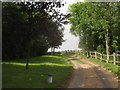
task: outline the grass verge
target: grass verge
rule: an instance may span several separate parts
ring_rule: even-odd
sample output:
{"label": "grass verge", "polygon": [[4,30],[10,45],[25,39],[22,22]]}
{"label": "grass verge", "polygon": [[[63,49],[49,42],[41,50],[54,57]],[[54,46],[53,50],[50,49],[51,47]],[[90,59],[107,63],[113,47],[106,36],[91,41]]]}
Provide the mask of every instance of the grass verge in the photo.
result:
{"label": "grass verge", "polygon": [[76,59],[78,58],[69,57],[73,59],[71,60],[74,60],[81,64],[85,64],[87,63],[80,61],[82,60]]}
{"label": "grass verge", "polygon": [[[46,56],[30,58],[29,61],[29,65],[28,70],[25,69],[26,61],[26,60],[9,61],[3,61],[2,64],[2,87],[5,88],[56,88],[60,83],[62,81],[67,77],[72,68],[72,66],[71,64],[67,64],[67,59],[64,57],[58,56],[44,55]],[[53,75],[53,83],[51,84],[50,85],[47,81],[48,77],[47,75],[48,73],[52,73]]]}
{"label": "grass verge", "polygon": [[78,55],[79,56],[83,58],[86,58],[93,62],[98,64],[104,67],[108,70],[110,70],[114,73],[117,74],[117,75],[120,79],[120,74],[119,70],[120,66],[118,65],[114,65],[111,63],[107,63],[103,61],[98,60],[100,59],[90,58],[92,57],[88,58],[86,56]]}

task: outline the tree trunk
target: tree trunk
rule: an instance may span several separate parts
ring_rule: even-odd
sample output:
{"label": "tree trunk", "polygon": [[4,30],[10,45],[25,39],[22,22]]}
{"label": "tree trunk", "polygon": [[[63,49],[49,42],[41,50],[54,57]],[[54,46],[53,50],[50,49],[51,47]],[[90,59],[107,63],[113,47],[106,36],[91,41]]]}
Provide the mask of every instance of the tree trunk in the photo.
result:
{"label": "tree trunk", "polygon": [[53,55],[53,47],[51,47],[51,55]]}
{"label": "tree trunk", "polygon": [[105,34],[106,47],[107,60],[106,62],[108,63],[109,59],[110,52],[109,47],[109,39],[108,32],[108,28],[107,31]]}
{"label": "tree trunk", "polygon": [[53,56],[55,52],[55,47],[53,47]]}
{"label": "tree trunk", "polygon": [[55,47],[51,47],[51,55],[54,55],[55,49]]}

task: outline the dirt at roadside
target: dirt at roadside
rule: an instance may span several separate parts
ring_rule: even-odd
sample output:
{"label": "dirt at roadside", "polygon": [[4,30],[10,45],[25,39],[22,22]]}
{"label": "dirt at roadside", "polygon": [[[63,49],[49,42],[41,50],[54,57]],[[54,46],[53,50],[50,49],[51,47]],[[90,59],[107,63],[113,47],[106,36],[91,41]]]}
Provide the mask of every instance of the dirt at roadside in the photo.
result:
{"label": "dirt at roadside", "polygon": [[69,74],[69,78],[67,78],[63,84],[67,85],[63,88],[67,87],[68,88],[118,88],[118,77],[117,79],[116,75],[109,71],[99,65],[92,62],[87,59],[86,59],[79,57],[74,57],[81,60],[82,61],[86,62],[88,64],[81,64],[75,61],[70,58],[67,59],[70,59],[72,64],[73,64],[73,69],[70,75]]}
{"label": "dirt at roadside", "polygon": [[69,88],[101,88],[102,86],[102,85],[99,79],[94,71],[89,65],[85,64],[79,64],[78,62],[71,60],[71,61],[74,65],[74,67],[76,70],[74,77],[68,87]]}

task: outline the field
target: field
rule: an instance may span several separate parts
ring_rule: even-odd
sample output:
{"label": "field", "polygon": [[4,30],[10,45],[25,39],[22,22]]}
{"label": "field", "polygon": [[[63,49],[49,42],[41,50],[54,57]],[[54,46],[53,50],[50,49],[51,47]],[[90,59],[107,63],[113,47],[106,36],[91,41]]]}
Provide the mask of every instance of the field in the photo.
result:
{"label": "field", "polygon": [[[29,64],[28,69],[27,71],[25,67],[26,65],[26,60],[20,60],[10,61],[6,61],[2,62],[2,66],[3,80],[2,82],[3,88],[54,88],[58,86],[68,75],[72,68],[72,65],[67,63],[67,59],[64,57],[59,56],[43,55],[45,56],[30,58],[29,60]],[[51,84],[47,82],[48,77],[48,73],[52,73],[53,75],[53,83],[51,83]]]}

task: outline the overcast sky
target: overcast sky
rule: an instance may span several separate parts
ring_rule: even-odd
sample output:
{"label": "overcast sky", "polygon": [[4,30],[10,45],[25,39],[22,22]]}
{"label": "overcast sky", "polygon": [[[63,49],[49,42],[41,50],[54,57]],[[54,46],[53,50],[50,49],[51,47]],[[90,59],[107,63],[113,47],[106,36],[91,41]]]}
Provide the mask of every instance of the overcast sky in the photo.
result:
{"label": "overcast sky", "polygon": [[[70,25],[68,24],[68,25],[64,25],[65,26],[65,30],[64,30],[64,37],[63,38],[64,40],[67,40],[66,41],[62,43],[62,46],[61,45],[59,49],[56,49],[56,51],[64,51],[64,50],[79,50],[79,48],[78,48],[79,38],[78,37],[76,37],[70,33]],[[62,8],[60,8],[61,13],[64,13],[65,14],[67,13],[69,5],[73,4],[74,3],[78,1],[81,1],[81,0],[64,0],[66,3],[65,6],[62,7]],[[49,51],[50,51],[50,48]],[[83,1],[83,0],[82,0]]]}

